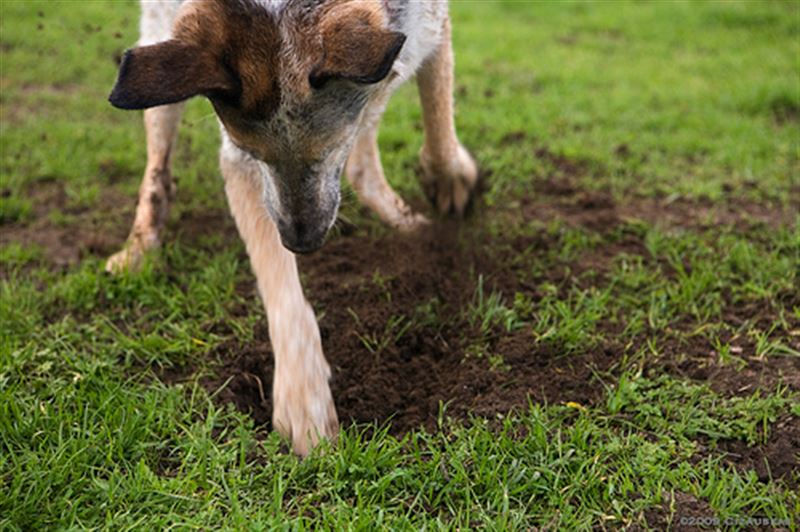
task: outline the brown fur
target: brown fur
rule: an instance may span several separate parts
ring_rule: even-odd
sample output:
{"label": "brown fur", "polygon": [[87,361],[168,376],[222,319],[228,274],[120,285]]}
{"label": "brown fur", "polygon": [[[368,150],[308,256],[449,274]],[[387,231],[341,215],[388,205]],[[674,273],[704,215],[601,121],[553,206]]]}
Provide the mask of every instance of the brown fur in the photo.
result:
{"label": "brown fur", "polygon": [[140,109],[179,102],[199,94],[210,95],[235,91],[235,80],[219,66],[215,58],[210,52],[199,47],[176,40],[170,40],[160,44],[136,48],[125,53],[120,66],[118,82],[108,99],[116,106],[127,109]]}
{"label": "brown fur", "polygon": [[312,86],[321,86],[330,79],[338,78],[367,83],[375,82],[385,77],[405,40],[404,34],[384,29],[386,22],[386,15],[381,5],[376,2],[351,2],[339,2],[324,12],[319,25],[319,31],[322,36],[325,54],[322,62],[316,66],[310,77]]}
{"label": "brown fur", "polygon": [[366,83],[376,82],[386,76],[405,39],[401,33],[385,30],[386,15],[381,3],[373,1],[350,1],[334,2],[320,13],[298,18],[299,25],[293,28],[290,37],[295,65],[290,70],[283,67],[279,56],[280,36],[276,22],[267,10],[239,2],[204,1],[190,4],[176,23],[173,39],[155,45],[133,49],[126,53],[111,100],[116,106],[130,109],[150,107],[183,100],[196,95],[208,95],[234,129],[243,129],[242,120],[265,120],[276,110],[284,90],[296,101],[309,97],[312,82],[318,86],[331,79],[345,79]]}
{"label": "brown fur", "polygon": [[221,98],[224,102],[233,104],[244,114],[259,119],[265,119],[276,109],[281,95],[280,82],[280,67],[277,53],[280,41],[276,22],[268,12],[239,2],[204,2],[190,3],[190,8],[177,22],[174,33],[176,39],[209,49],[220,67],[230,72],[238,81],[238,93]]}

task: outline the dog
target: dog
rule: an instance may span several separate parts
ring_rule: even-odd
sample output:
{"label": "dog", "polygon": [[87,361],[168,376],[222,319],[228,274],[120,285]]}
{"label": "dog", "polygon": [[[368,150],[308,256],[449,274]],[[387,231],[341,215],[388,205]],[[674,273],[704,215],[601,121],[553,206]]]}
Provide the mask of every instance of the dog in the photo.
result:
{"label": "dog", "polygon": [[457,138],[453,117],[453,58],[447,0],[142,0],[141,40],[124,54],[109,102],[120,109],[143,109],[147,140],[147,162],[133,226],[124,248],[107,260],[106,269],[112,273],[139,267],[146,252],[158,246],[175,191],[169,167],[184,100],[200,95],[210,100],[221,126],[220,164],[229,206],[249,256],[266,311],[275,361],[273,427],[291,442],[294,453],[304,456],[324,438],[335,440],[339,424],[329,384],[330,369],[324,356],[315,314],[303,294],[294,255],[319,249],[336,218],[340,200],[340,177],[343,171],[360,200],[390,226],[408,232],[428,223],[427,217],[413,211],[389,186],[382,171],[377,142],[377,125],[393,90],[416,74],[423,114],[424,140],[420,153],[423,189],[441,213],[463,214],[479,175],[475,161]]}

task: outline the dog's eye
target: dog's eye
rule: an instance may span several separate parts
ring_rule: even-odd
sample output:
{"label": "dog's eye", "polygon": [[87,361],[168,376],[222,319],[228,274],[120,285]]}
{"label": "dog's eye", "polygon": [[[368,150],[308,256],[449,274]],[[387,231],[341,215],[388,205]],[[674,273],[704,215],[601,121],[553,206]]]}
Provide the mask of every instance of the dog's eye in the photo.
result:
{"label": "dog's eye", "polygon": [[311,87],[316,90],[320,90],[326,87],[331,82],[349,82],[358,86],[371,85],[377,82],[369,78],[356,77],[340,74],[335,74],[315,71],[309,74],[308,80]]}
{"label": "dog's eye", "polygon": [[324,88],[327,84],[333,77],[329,75],[323,74],[319,74],[313,71],[308,78],[309,83],[312,89],[319,90]]}

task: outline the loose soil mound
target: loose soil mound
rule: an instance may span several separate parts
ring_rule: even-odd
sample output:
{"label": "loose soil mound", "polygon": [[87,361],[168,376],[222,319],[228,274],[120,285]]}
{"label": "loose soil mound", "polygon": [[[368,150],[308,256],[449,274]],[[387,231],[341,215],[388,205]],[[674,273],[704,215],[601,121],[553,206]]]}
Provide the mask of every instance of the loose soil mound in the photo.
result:
{"label": "loose soil mound", "polygon": [[[464,418],[469,414],[488,416],[527,406],[529,398],[534,401],[590,403],[602,392],[602,383],[592,378],[593,371],[606,371],[616,360],[613,348],[599,347],[587,352],[560,355],[555,348],[538,346],[528,329],[484,337],[462,312],[474,299],[477,272],[482,272],[487,278],[487,296],[496,277],[503,273],[502,284],[510,284],[511,272],[494,263],[481,242],[464,239],[455,224],[443,224],[412,236],[390,235],[378,240],[366,237],[339,238],[326,245],[325,252],[301,259],[301,269],[307,273],[307,293],[321,317],[319,324],[327,357],[333,369],[332,389],[342,420],[382,423],[391,419],[391,432],[399,434],[421,425],[431,429],[436,424],[440,402],[447,404],[447,415]],[[271,409],[269,391],[272,375],[271,353],[265,327],[258,330],[256,342],[248,345],[224,344],[218,354],[227,364],[210,386],[232,377],[222,396],[254,414],[257,421],[268,422]],[[502,355],[504,367],[491,369],[487,358],[472,354],[470,348],[480,342],[481,352]]]}

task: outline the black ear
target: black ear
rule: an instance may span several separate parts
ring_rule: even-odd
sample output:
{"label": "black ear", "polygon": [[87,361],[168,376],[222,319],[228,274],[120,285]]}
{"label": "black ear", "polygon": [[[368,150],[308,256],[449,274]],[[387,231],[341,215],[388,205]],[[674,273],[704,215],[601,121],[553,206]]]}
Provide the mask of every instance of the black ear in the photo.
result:
{"label": "black ear", "polygon": [[109,97],[110,104],[122,109],[143,109],[182,101],[200,94],[207,95],[218,93],[231,95],[237,91],[238,83],[217,59],[209,52],[199,47],[174,40],[170,40],[158,44],[136,48],[126,51],[122,59],[116,83]]}
{"label": "black ear", "polygon": [[332,21],[323,27],[324,58],[321,64],[314,69],[308,78],[313,88],[322,87],[329,79],[345,79],[359,83],[371,84],[383,80],[389,73],[406,39],[404,34],[379,27],[368,22],[365,17],[356,17],[348,16]]}

